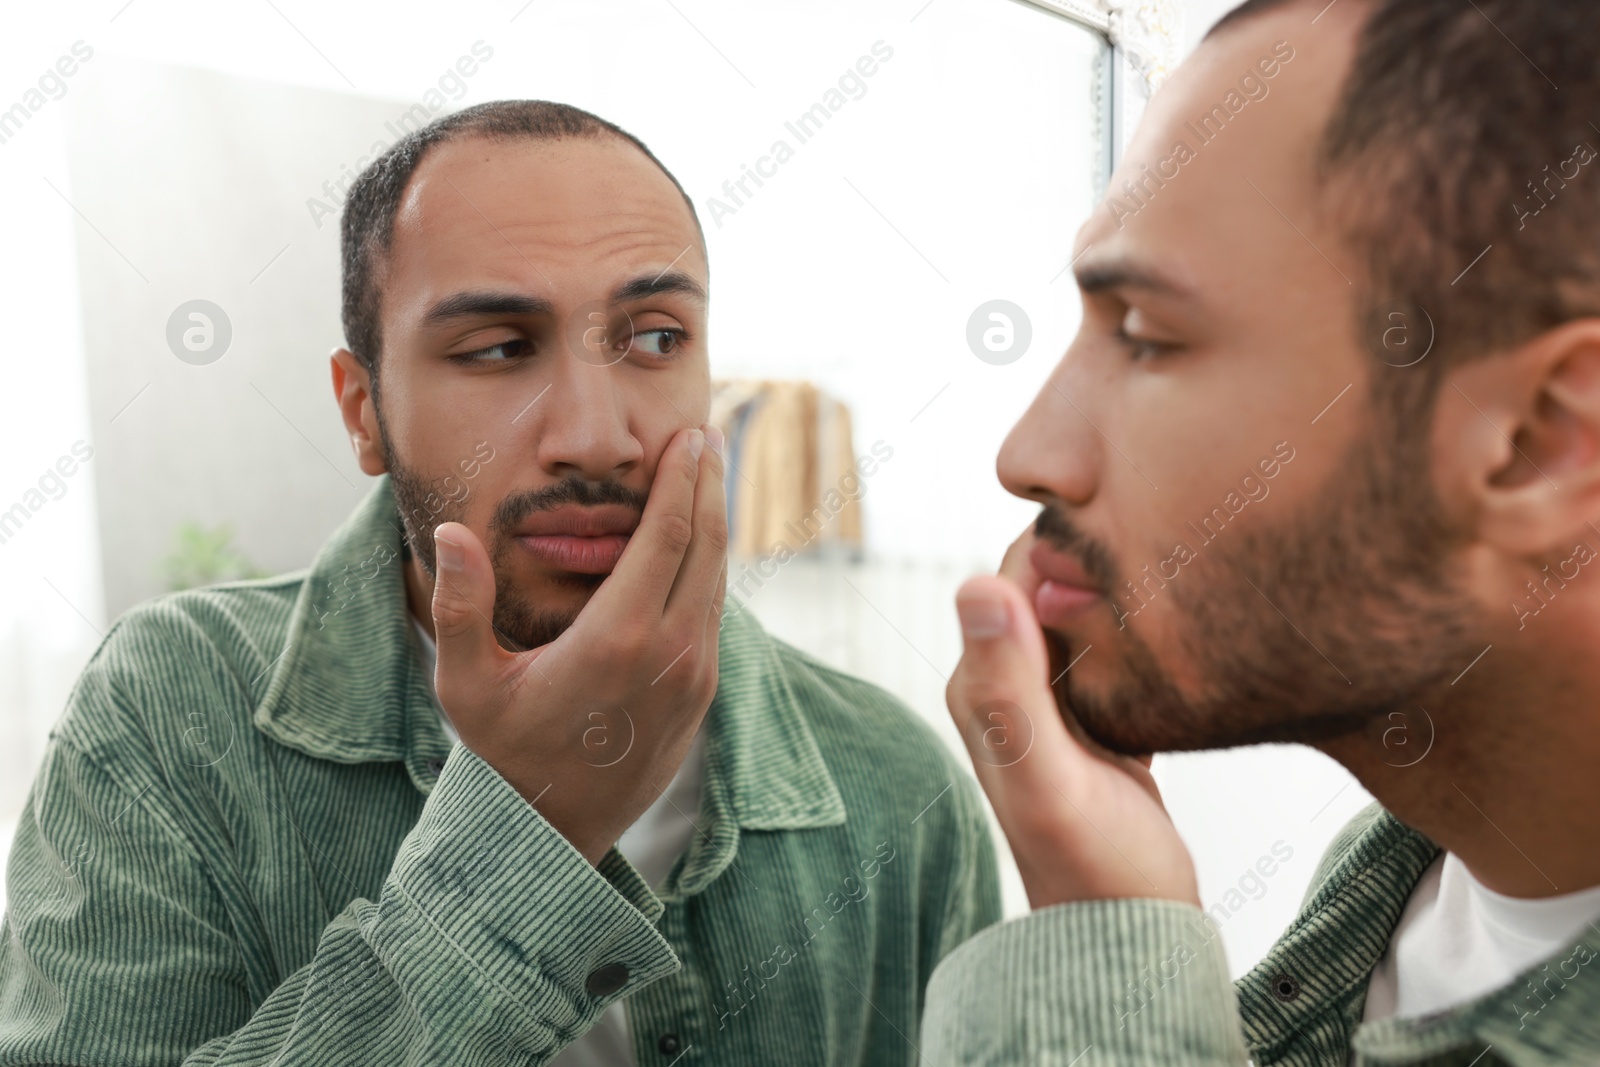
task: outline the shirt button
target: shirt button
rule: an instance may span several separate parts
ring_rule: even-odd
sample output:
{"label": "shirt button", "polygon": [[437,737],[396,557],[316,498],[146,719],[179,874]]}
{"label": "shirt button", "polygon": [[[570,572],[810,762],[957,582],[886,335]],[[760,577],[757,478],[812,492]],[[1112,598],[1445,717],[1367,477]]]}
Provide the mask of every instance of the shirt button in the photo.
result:
{"label": "shirt button", "polygon": [[1289,1003],[1298,999],[1301,992],[1300,984],[1294,977],[1285,972],[1280,972],[1271,978],[1270,985],[1274,996],[1282,1002]]}
{"label": "shirt button", "polygon": [[676,1034],[670,1033],[666,1033],[661,1035],[658,1041],[658,1050],[664,1055],[671,1055],[677,1052],[680,1047],[680,1041]]}
{"label": "shirt button", "polygon": [[629,978],[629,970],[625,964],[618,962],[596,968],[587,976],[585,988],[588,994],[594,997],[602,997],[617,992],[626,984]]}
{"label": "shirt button", "polygon": [[430,758],[426,760],[426,767],[430,774],[437,776],[441,773],[445,762],[443,759],[435,758]]}

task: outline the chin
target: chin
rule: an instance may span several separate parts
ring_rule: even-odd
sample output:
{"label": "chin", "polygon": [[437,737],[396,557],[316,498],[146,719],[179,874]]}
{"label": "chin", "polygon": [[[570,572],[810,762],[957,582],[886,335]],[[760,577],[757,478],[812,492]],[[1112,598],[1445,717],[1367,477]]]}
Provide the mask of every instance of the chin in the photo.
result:
{"label": "chin", "polygon": [[494,624],[500,634],[503,647],[508,637],[524,649],[538,647],[554,640],[573,624],[605,576],[560,573],[510,576],[497,570]]}
{"label": "chin", "polygon": [[543,579],[551,589],[570,596],[576,596],[585,603],[611,574],[594,574],[563,572],[558,572]]}

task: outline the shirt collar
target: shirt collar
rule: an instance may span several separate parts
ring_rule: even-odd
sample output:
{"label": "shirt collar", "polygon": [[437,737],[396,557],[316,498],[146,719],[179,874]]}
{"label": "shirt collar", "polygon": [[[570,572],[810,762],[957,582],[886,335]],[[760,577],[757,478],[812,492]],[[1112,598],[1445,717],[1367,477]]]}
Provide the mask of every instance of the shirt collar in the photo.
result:
{"label": "shirt collar", "polygon": [[[409,615],[403,568],[402,527],[386,474],[322,548],[305,575],[289,619],[286,642],[253,720],[257,728],[275,741],[314,757],[341,763],[403,762],[419,789],[427,793],[451,748],[431,698],[420,646]],[[715,876],[733,857],[725,831],[794,829],[835,825],[845,822],[845,805],[797,701],[777,645],[749,613],[736,609],[724,615],[719,638],[719,686],[707,716],[706,818],[718,826],[703,835],[724,846],[685,872],[685,883]]]}
{"label": "shirt collar", "polygon": [[1372,808],[1369,822],[1327,874],[1310,888],[1300,916],[1267,954],[1238,984],[1245,1034],[1254,1047],[1271,1049],[1287,1033],[1297,1033],[1306,1027],[1308,1018],[1364,989],[1420,876],[1438,853],[1438,846],[1382,809]]}
{"label": "shirt collar", "polygon": [[1553,958],[1524,972],[1508,985],[1476,999],[1428,1016],[1387,1018],[1356,1026],[1371,973],[1385,951],[1418,880],[1440,852],[1439,846],[1386,811],[1378,808],[1325,878],[1311,888],[1301,914],[1262,961],[1236,983],[1245,1034],[1261,1062],[1287,1061],[1292,1051],[1315,1040],[1318,1019],[1327,1013],[1344,1014],[1353,1029],[1353,1047],[1373,1063],[1412,1064],[1468,1048],[1468,1058],[1486,1045],[1553,1049],[1551,1062],[1572,1062],[1564,1054],[1592,1046],[1600,1010],[1600,986],[1590,972],[1600,967],[1600,924],[1591,924]]}

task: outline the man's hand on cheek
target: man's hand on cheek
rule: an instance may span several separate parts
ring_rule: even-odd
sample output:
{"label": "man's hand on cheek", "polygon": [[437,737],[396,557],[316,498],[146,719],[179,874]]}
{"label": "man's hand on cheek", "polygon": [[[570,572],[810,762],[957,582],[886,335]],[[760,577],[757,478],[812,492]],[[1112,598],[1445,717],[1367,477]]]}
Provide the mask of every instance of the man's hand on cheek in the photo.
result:
{"label": "man's hand on cheek", "polygon": [[590,861],[596,863],[657,796],[679,767],[717,688],[719,622],[726,577],[727,525],[719,435],[689,429],[678,434],[663,453],[639,524],[615,567],[567,630],[552,643],[525,652],[509,653],[497,643],[492,626],[496,580],[486,552],[475,536],[461,523],[442,523],[435,531],[438,565],[432,609],[438,646],[436,687],[441,703],[465,745],[491,765]]}
{"label": "man's hand on cheek", "polygon": [[1066,665],[1052,663],[1050,644],[1035,615],[1030,596],[1041,582],[1027,561],[1032,534],[1025,534],[1008,552],[998,577],[970,578],[957,593],[957,606],[964,634],[964,652],[947,688],[947,705],[973,757],[974,768],[1009,841],[1033,907],[1093,899],[1155,897],[1199,904],[1193,864],[1161,801],[1145,760],[1111,755],[1083,737],[1050,685]]}

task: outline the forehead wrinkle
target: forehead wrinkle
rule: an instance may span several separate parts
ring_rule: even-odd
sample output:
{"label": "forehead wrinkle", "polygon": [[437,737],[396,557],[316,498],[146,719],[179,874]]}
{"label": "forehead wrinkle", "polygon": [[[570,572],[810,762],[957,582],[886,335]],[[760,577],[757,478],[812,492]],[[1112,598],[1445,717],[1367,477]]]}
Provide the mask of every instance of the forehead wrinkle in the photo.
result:
{"label": "forehead wrinkle", "polygon": [[[460,231],[439,221],[413,234],[409,246],[396,237],[394,261],[403,257],[414,263],[431,257],[435,264],[472,262],[474,275],[509,280],[526,273],[527,266],[535,266],[541,290],[550,284],[550,272],[578,257],[637,259],[621,269],[630,271],[661,270],[677,257],[679,267],[693,268],[696,274],[703,274],[698,239],[692,234],[669,235],[640,227],[594,233],[560,232],[559,225],[530,224],[490,227],[476,217],[476,227],[465,241],[447,236],[443,241],[432,241],[427,230],[444,225],[447,233],[459,235]],[[385,283],[389,282],[394,263],[386,263]],[[691,249],[683,255],[685,244]]]}
{"label": "forehead wrinkle", "polygon": [[[467,216],[435,217],[409,230],[424,241],[438,234],[464,233],[471,239],[481,238],[490,242],[489,247],[476,249],[478,253],[493,254],[495,244],[505,254],[547,252],[559,254],[575,250],[596,251],[603,255],[624,254],[657,246],[673,249],[667,258],[677,255],[684,245],[697,246],[700,241],[692,229],[682,228],[677,232],[651,226],[652,218],[644,214],[593,215],[576,218],[521,218],[514,221],[488,220],[469,210]],[[619,225],[595,228],[584,224],[611,218],[616,218]],[[401,245],[397,231],[396,248]]]}

